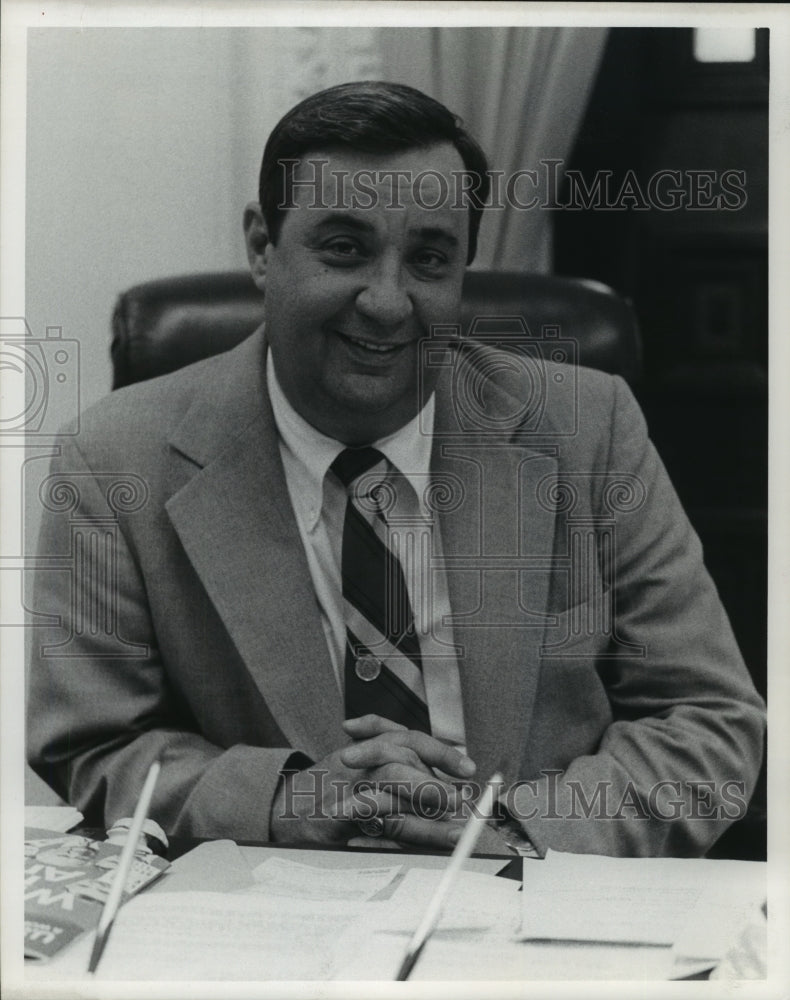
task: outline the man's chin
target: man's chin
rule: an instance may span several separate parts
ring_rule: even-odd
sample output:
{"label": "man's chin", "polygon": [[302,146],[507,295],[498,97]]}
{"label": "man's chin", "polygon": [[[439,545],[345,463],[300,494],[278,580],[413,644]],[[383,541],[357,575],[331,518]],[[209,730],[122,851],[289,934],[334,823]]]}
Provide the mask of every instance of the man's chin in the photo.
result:
{"label": "man's chin", "polygon": [[412,420],[423,404],[416,389],[412,392],[404,395],[394,394],[390,391],[383,391],[382,379],[368,376],[356,376],[353,386],[336,387],[331,394],[333,403],[331,420],[333,427],[332,435],[347,444],[358,443],[368,443],[392,433]]}

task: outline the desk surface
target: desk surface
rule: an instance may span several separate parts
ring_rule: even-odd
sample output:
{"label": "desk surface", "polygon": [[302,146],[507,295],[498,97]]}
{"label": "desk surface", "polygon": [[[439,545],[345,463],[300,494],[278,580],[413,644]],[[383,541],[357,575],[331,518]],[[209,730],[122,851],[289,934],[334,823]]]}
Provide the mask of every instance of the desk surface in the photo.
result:
{"label": "desk surface", "polygon": [[[378,848],[374,850],[365,847],[327,846],[318,849],[314,844],[304,843],[290,843],[274,844],[270,842],[248,841],[236,841],[239,847],[265,851],[284,852],[305,852],[305,860],[319,851],[361,860],[361,858],[375,856],[379,865],[385,858],[388,863],[397,863],[407,858],[412,865],[412,859],[423,859],[422,863],[431,868],[446,865],[450,856],[450,852],[416,848],[402,849],[392,848]],[[522,858],[518,856],[511,857],[495,854],[474,852],[470,860],[483,860],[498,864],[497,876],[520,881],[522,877]],[[173,862],[206,841],[202,839],[192,838],[173,838],[167,856]],[[490,870],[488,866],[475,867],[471,865],[468,870]],[[437,859],[432,862],[426,859]]]}
{"label": "desk surface", "polygon": [[[500,862],[499,876],[519,881],[522,876],[521,857],[476,852],[472,855],[472,859],[482,859]],[[417,848],[407,849],[389,848],[376,848],[374,853],[380,856],[390,856],[394,858],[433,858],[442,859],[446,864],[451,852]],[[166,858],[173,863],[199,846],[210,841],[206,838],[174,837],[169,840]],[[241,847],[278,851],[284,850],[316,853],[319,849],[312,843],[294,843],[274,844],[270,842],[240,840],[235,842]],[[354,856],[371,855],[371,849],[363,847],[354,847],[325,845],[319,850]],[[98,828],[80,826],[69,832],[100,840],[104,839],[106,833]]]}
{"label": "desk surface", "polygon": [[[317,851],[304,847],[202,841],[190,852],[190,842],[178,841],[172,853],[177,856],[169,873],[121,910],[98,979],[269,981],[273,980],[390,979],[424,905],[423,898],[448,861],[445,854],[388,850],[374,852],[363,848]],[[415,972],[415,979],[489,981],[705,978],[701,965],[677,968],[669,947],[628,947],[575,942],[518,941],[514,934],[520,924],[523,894],[512,880],[523,860],[488,856],[470,859],[471,866],[489,874],[473,876],[484,881],[466,885],[466,895],[443,928],[432,939]],[[289,870],[314,868],[316,878],[355,888],[363,871],[387,878],[387,870],[402,868],[385,890],[367,900],[320,897],[297,899],[289,891],[277,893],[276,880]],[[50,982],[84,980],[91,934],[75,942],[48,965],[25,968],[26,978]],[[275,859],[275,881],[267,885],[257,869]],[[505,865],[507,878],[489,878]],[[541,866],[543,862],[526,860],[524,865]],[[395,894],[401,884],[409,893]]]}

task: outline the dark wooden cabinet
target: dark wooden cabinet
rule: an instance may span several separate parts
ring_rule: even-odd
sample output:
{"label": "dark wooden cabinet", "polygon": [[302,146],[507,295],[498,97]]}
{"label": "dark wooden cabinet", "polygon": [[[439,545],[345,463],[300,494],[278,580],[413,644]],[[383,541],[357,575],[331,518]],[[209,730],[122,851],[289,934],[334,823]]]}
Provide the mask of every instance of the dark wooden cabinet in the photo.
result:
{"label": "dark wooden cabinet", "polygon": [[[559,274],[582,275],[605,281],[633,302],[644,342],[645,375],[636,390],[653,438],[702,541],[707,561],[758,689],[766,694],[768,395],[768,30],[757,30],[755,58],[748,63],[698,63],[693,56],[693,29],[612,29],[598,77],[568,168],[585,176],[588,188],[599,171],[610,171],[615,184],[632,170],[647,205],[636,200],[621,208],[555,212],[555,269]],[[718,850],[756,858],[764,853],[765,782],[760,783],[748,822],[738,824]],[[671,208],[671,189],[684,190],[684,207]]]}

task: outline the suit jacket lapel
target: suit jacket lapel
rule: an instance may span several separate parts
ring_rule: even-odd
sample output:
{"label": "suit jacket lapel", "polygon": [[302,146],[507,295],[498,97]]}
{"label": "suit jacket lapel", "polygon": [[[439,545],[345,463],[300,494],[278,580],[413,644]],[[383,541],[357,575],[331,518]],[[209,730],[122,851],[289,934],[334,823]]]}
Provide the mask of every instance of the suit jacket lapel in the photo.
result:
{"label": "suit jacket lapel", "polygon": [[276,431],[263,376],[264,341],[260,331],[226,357],[227,371],[217,373],[193,404],[171,440],[174,447],[193,462],[203,466],[167,503],[168,514],[194,567],[277,722],[290,743],[317,760],[343,742],[341,697],[336,683],[305,556],[285,482]]}
{"label": "suit jacket lapel", "polygon": [[[261,330],[226,357],[226,365],[198,395],[170,442],[193,466],[202,466],[168,501],[167,512],[200,578],[288,742],[318,759],[342,743],[343,706],[332,668],[306,560],[287,489],[263,373],[264,341]],[[534,703],[549,584],[548,570],[508,571],[516,555],[552,556],[554,516],[536,501],[536,486],[542,477],[556,471],[556,461],[545,450],[536,450],[510,432],[475,434],[460,428],[449,370],[439,379],[432,459],[432,476],[462,484],[462,502],[439,515],[461,679],[467,746],[484,779],[501,763],[508,781],[518,777]],[[507,414],[518,409],[512,397],[492,384],[485,389],[492,410]]]}
{"label": "suit jacket lapel", "polygon": [[[549,587],[549,570],[525,559],[519,573],[518,556],[552,556],[555,515],[537,503],[537,482],[558,468],[549,448],[538,450],[507,426],[502,432],[462,433],[454,394],[461,381],[442,375],[438,385],[432,467],[435,478],[456,477],[462,488],[463,501],[439,515],[446,563],[455,642],[458,647],[467,747],[478,766],[478,780],[485,780],[500,765],[508,782],[519,776],[535,698]],[[491,413],[508,414],[519,410],[515,400],[492,383],[486,387],[486,400]]]}

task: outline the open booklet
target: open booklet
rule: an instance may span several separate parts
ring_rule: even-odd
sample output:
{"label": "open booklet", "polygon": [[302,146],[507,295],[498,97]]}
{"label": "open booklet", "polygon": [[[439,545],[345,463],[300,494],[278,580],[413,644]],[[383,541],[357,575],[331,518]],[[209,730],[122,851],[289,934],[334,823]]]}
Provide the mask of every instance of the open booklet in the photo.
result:
{"label": "open booklet", "polygon": [[[24,935],[25,957],[45,961],[51,958],[86,931],[95,928],[115,877],[122,846],[98,841],[82,836],[28,827],[25,832],[25,886],[24,901],[25,931]],[[152,854],[139,852],[134,856],[122,902],[126,900],[159,877],[170,866],[167,861]]]}

